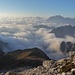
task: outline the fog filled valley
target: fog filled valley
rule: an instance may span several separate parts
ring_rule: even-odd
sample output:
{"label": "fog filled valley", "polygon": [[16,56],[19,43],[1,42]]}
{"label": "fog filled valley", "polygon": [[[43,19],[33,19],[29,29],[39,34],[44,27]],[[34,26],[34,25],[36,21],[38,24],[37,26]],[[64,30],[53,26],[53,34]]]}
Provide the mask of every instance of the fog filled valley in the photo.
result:
{"label": "fog filled valley", "polygon": [[[35,66],[41,65],[39,61],[37,60],[42,60],[40,61],[47,60],[55,60],[53,61],[57,60],[59,63],[59,60],[61,60],[66,57],[69,56],[67,55],[69,54],[65,55],[62,50],[65,50],[66,47],[71,53],[71,51],[75,52],[75,18],[61,17],[63,16],[58,15],[50,17],[49,18],[35,17],[5,17],[0,18],[0,51],[4,52],[2,56],[0,54],[0,60],[2,60],[0,63],[1,64],[4,62],[4,64],[9,62],[13,66],[8,66],[9,64],[5,65],[3,66],[0,65],[1,68],[2,66],[2,69],[0,68],[1,72],[4,68],[6,71],[6,68],[11,69],[11,68],[8,67],[13,67],[16,65],[16,66],[15,68],[24,67],[25,64],[23,62],[21,63],[23,64],[17,62],[19,62],[20,62],[20,58],[22,60],[22,59],[24,60],[25,58],[26,62],[25,63],[28,63],[28,58],[29,59],[36,60],[37,63],[33,63],[36,64]],[[30,66],[32,65],[33,67],[32,61],[29,61],[32,63],[29,63],[31,65],[26,64],[26,65]],[[14,58],[13,61],[12,58],[12,56],[18,60],[16,61],[15,60]],[[65,46],[64,45],[61,47],[62,42],[64,42]],[[3,61],[2,58],[4,58],[6,62]],[[68,47],[67,46],[69,45],[73,47]],[[45,64],[46,62],[43,63],[45,67]],[[47,62],[50,63],[55,63],[53,62]],[[17,64],[18,63],[18,65],[21,65],[19,66],[17,66],[16,62]],[[11,55],[11,56],[9,59],[9,55]],[[65,47],[65,48],[61,49],[63,47]],[[21,74],[17,74],[15,75],[19,75]],[[43,74],[39,74],[37,75],[41,75]],[[12,60],[12,63],[10,62]],[[27,75],[27,74],[25,74],[23,75]],[[29,73],[28,75],[31,75]],[[51,75],[49,74],[48,74],[46,75]],[[31,53],[32,55],[29,54]],[[29,55],[28,57],[26,56]],[[15,65],[14,66],[13,64],[15,64]],[[4,66],[6,67],[5,69]],[[31,69],[30,71],[32,71]],[[15,62],[15,63],[14,62],[15,61]]]}
{"label": "fog filled valley", "polygon": [[[75,28],[72,24],[72,26],[68,24],[69,25],[63,24],[60,23],[58,28],[58,24],[55,20],[54,22],[55,23],[48,22],[47,19],[39,17],[24,17],[20,18],[22,17],[15,18],[11,17],[12,18],[2,18],[0,21],[0,39],[5,43],[6,43],[3,47],[3,51],[6,52],[10,52],[14,50],[21,49],[25,49],[37,47],[38,48],[45,52],[50,58],[55,59],[59,59],[63,57],[63,55],[60,50],[60,43],[63,41],[67,42],[69,41],[74,43],[75,41],[74,35],[75,37],[74,28]],[[52,17],[55,19],[57,18],[57,20],[59,20],[58,18],[62,18],[64,17],[57,15],[59,16]],[[62,37],[58,37],[55,32],[56,32]],[[54,32],[51,31],[54,31],[56,29],[56,28],[58,29]],[[48,21],[50,19],[49,17]],[[55,25],[52,25],[53,24]]]}

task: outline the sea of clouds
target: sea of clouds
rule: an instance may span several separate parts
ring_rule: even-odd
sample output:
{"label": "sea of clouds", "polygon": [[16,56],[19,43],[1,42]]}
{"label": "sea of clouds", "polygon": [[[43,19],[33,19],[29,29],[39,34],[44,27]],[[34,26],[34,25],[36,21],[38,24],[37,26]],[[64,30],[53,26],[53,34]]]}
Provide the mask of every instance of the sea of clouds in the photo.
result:
{"label": "sea of clouds", "polygon": [[50,33],[49,33],[51,30],[44,28],[40,28],[38,29],[33,27],[33,25],[29,23],[30,24],[16,24],[12,23],[14,24],[1,24],[0,27],[0,39],[7,44],[4,45],[3,51],[4,51],[6,52],[15,50],[20,49],[26,49],[35,47],[39,48],[47,54],[50,58],[55,59],[59,59],[65,56],[63,54],[60,50],[60,43],[63,41],[68,41],[75,42],[75,38],[69,36],[65,36],[65,38],[58,38],[54,35],[56,34]]}

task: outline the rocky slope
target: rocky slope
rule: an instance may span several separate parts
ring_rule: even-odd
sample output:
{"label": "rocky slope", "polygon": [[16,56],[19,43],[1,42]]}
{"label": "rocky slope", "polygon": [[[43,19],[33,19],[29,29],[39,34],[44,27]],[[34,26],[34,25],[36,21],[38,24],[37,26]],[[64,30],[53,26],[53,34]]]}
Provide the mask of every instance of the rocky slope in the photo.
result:
{"label": "rocky slope", "polygon": [[4,73],[0,73],[0,75],[75,75],[75,54],[71,55],[73,56],[67,58],[55,61],[53,60],[47,60],[43,61],[42,65],[37,67],[31,68],[29,70],[29,67],[25,68],[27,67],[22,67],[15,69],[9,71]]}
{"label": "rocky slope", "polygon": [[19,68],[12,70],[9,71],[5,73],[1,73],[0,75],[75,75],[75,54],[70,57],[56,61],[52,60],[47,60],[43,61],[42,65],[37,67],[36,69],[36,67],[34,68],[29,69],[24,67]]}
{"label": "rocky slope", "polygon": [[55,61],[56,60],[44,60],[41,66],[39,66],[32,68],[26,67],[22,67],[8,71],[4,73],[0,73],[0,75],[75,75],[75,53],[70,57],[59,60]]}
{"label": "rocky slope", "polygon": [[75,75],[75,53],[74,51],[70,57],[69,57],[58,60],[50,60],[45,53],[40,50],[41,49],[35,48],[31,48],[33,49],[18,50],[12,51],[14,52],[9,52],[6,54],[5,54],[1,57],[0,58],[0,75]]}
{"label": "rocky slope", "polygon": [[[64,74],[64,75],[71,75],[73,72],[74,71],[74,74],[73,75],[75,75],[75,56],[74,57],[66,58],[66,59],[61,59],[62,60],[54,61],[55,60],[45,61],[43,62],[42,66],[39,66],[37,68],[30,69],[28,70],[26,72],[24,71],[23,72],[20,72],[21,74],[23,74],[23,75],[31,75],[32,74],[32,75],[63,75]],[[72,71],[72,70],[74,70]],[[72,72],[71,71],[72,71]]]}

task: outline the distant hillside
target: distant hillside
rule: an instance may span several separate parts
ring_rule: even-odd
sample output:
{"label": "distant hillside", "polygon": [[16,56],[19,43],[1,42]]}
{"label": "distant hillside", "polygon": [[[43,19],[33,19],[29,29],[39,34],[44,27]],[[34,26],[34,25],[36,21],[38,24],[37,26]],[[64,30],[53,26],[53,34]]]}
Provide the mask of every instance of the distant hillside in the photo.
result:
{"label": "distant hillside", "polygon": [[32,49],[18,50],[14,50],[16,51],[6,53],[4,56],[0,57],[0,70],[2,70],[7,69],[5,70],[10,69],[21,67],[26,66],[28,66],[35,67],[39,65],[41,65],[44,60],[51,60],[49,58],[44,52],[37,48],[32,48]]}
{"label": "distant hillside", "polygon": [[69,36],[75,37],[75,26],[68,25],[70,26],[64,26],[58,27],[53,29],[50,33],[54,33],[56,36],[57,37],[63,38],[64,37],[68,35]]}
{"label": "distant hillside", "polygon": [[55,23],[56,25],[60,24],[58,25],[65,24],[75,25],[75,18],[69,18],[67,17],[65,18],[59,15],[54,16],[50,17],[45,21],[52,23]]}

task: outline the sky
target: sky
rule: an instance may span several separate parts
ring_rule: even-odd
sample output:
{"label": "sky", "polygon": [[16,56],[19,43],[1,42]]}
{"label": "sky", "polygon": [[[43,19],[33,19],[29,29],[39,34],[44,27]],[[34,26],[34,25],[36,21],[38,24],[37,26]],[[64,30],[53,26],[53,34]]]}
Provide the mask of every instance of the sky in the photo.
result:
{"label": "sky", "polygon": [[29,17],[38,16],[47,17],[55,15],[60,15],[66,17],[75,17],[75,0],[0,0],[0,16],[22,16]]}

